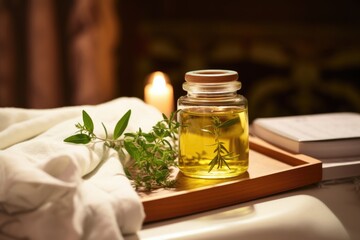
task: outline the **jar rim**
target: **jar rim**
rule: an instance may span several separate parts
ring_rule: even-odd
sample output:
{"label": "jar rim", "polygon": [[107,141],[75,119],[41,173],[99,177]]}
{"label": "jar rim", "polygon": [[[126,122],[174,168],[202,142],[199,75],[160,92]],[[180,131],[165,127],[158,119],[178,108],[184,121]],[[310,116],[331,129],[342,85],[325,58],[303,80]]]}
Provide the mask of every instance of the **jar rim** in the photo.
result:
{"label": "jar rim", "polygon": [[183,85],[183,89],[189,93],[206,94],[221,94],[235,92],[240,89],[241,89],[241,82],[237,81],[233,81],[229,82],[211,83],[201,83],[201,84],[197,82],[184,82]]}
{"label": "jar rim", "polygon": [[200,70],[190,71],[185,74],[185,79],[187,82],[194,83],[221,83],[228,82],[237,81],[238,77],[238,73],[237,72],[232,70],[214,69],[206,69],[204,70]]}

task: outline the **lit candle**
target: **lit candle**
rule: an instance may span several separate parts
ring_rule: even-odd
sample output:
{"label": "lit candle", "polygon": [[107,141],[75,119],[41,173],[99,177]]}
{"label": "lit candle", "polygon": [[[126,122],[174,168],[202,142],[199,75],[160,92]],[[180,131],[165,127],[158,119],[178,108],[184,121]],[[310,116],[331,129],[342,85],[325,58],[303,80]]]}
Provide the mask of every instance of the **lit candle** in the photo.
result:
{"label": "lit candle", "polygon": [[173,88],[169,80],[165,74],[158,71],[151,74],[145,87],[144,92],[144,96],[145,102],[151,105],[156,107],[159,111],[163,113],[167,116],[169,116],[173,110],[174,99],[173,92]]}

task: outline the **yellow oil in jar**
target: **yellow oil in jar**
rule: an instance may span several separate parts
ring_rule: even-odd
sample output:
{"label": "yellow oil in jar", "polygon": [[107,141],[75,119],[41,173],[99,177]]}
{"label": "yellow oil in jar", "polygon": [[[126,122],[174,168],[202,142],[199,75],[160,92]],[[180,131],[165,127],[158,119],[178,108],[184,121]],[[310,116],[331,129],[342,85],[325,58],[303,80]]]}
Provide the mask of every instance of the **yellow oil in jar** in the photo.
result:
{"label": "yellow oil in jar", "polygon": [[186,176],[202,178],[225,178],[237,176],[247,171],[248,167],[249,145],[248,134],[249,136],[247,110],[242,108],[203,108],[188,108],[184,109],[179,112],[179,121],[181,125],[179,135],[179,148],[180,152],[178,162],[179,168]]}

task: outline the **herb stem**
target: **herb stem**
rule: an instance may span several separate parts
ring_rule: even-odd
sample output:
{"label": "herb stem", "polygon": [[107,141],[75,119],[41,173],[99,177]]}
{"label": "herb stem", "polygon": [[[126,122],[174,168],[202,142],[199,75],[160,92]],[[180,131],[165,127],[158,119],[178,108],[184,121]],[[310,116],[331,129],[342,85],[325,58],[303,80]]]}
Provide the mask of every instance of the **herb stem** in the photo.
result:
{"label": "herb stem", "polygon": [[214,136],[215,146],[216,146],[214,151],[215,155],[213,159],[208,164],[210,167],[208,171],[209,172],[211,172],[215,166],[216,165],[217,165],[217,169],[221,169],[224,165],[229,169],[231,169],[227,162],[227,160],[233,159],[237,157],[237,155],[234,156],[232,152],[228,152],[230,151],[224,146],[224,142],[220,142],[221,130],[223,128],[225,128],[235,124],[236,123],[238,123],[240,119],[237,117],[224,122],[220,122],[222,121],[217,117],[213,117],[212,120],[212,125],[206,126],[206,128],[202,129],[205,132],[210,134]]}

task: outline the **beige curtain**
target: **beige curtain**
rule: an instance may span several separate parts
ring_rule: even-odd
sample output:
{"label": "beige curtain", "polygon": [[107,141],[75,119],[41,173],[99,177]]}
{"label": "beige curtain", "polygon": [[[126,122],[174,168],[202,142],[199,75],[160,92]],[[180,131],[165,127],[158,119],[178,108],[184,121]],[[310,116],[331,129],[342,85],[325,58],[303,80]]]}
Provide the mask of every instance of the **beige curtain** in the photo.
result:
{"label": "beige curtain", "polygon": [[[66,1],[68,6],[66,18],[60,17],[58,6],[63,3],[52,0],[30,0],[25,3],[5,1],[0,8],[0,107],[16,106],[32,108],[49,108],[67,105],[95,104],[109,100],[116,96],[115,65],[115,51],[117,47],[119,26],[114,0],[99,1],[95,0],[84,0]],[[14,33],[20,29],[15,28],[15,23],[19,26],[19,21],[14,13],[24,8],[25,16],[20,25],[24,26],[24,53],[20,53],[16,46],[21,40],[13,41],[19,35]],[[25,74],[16,74],[18,62],[24,62],[22,69]],[[23,99],[19,103],[19,98]]]}

